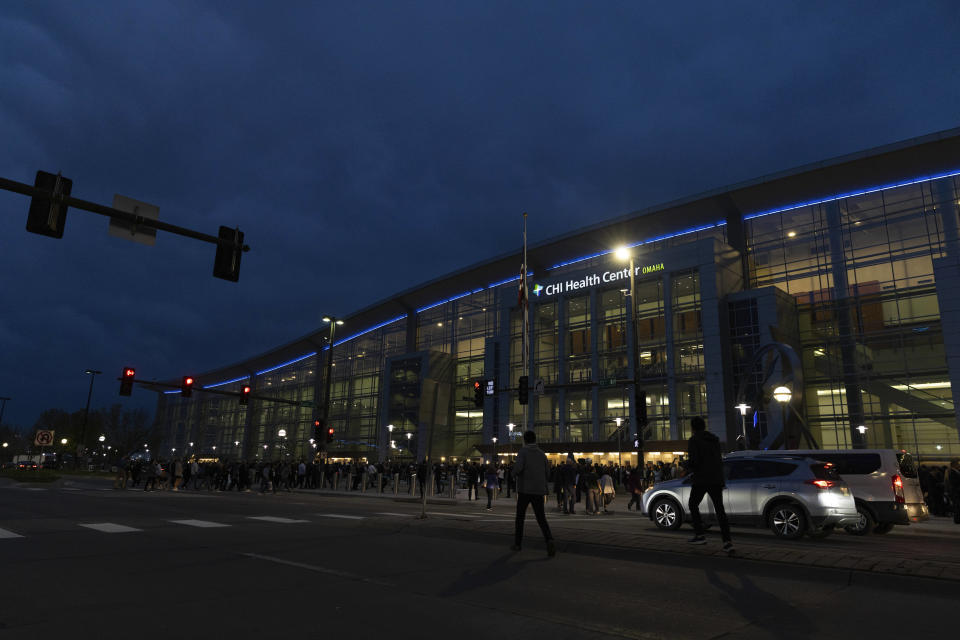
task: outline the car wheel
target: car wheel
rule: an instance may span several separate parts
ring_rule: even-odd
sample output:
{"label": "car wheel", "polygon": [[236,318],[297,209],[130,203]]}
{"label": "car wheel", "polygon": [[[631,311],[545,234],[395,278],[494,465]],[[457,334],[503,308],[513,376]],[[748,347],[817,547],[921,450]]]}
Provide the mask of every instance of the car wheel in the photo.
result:
{"label": "car wheel", "polygon": [[857,510],[860,517],[857,524],[844,527],[848,534],[859,536],[866,536],[873,532],[876,526],[876,522],[870,512],[864,506],[857,504]]}
{"label": "car wheel", "polygon": [[834,532],[835,525],[826,525],[816,530],[808,532],[810,537],[816,539],[823,539],[827,537]]}
{"label": "car wheel", "polygon": [[882,535],[890,532],[894,528],[895,524],[887,522],[888,523],[880,523],[875,526],[872,532],[877,535]]}
{"label": "car wheel", "polygon": [[781,538],[788,539],[796,539],[802,536],[806,531],[806,523],[804,513],[800,507],[794,504],[784,503],[774,507],[771,511],[769,517],[769,525],[774,534]]}
{"label": "car wheel", "polygon": [[676,503],[670,499],[660,499],[655,502],[652,508],[653,518],[654,522],[658,528],[666,530],[676,530],[682,525],[682,519],[680,511]]}

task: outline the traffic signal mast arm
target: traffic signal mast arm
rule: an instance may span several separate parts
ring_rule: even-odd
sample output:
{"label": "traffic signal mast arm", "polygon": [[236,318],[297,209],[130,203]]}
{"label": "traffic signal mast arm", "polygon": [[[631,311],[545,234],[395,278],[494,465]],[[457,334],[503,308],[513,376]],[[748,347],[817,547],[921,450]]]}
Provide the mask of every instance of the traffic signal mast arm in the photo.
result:
{"label": "traffic signal mast arm", "polygon": [[[0,189],[6,190],[34,197],[48,198],[55,202],[113,218],[117,218],[141,227],[148,227],[211,243],[219,246],[225,242],[218,237],[128,212],[119,210],[70,196],[54,195],[50,192],[27,184],[0,178]],[[243,243],[240,248],[245,252],[251,248]]]}
{"label": "traffic signal mast arm", "polygon": [[[175,384],[133,379],[128,381],[139,384],[146,387],[155,387],[181,390],[181,384]],[[302,402],[280,398],[267,397],[258,395],[246,394],[251,398],[263,401],[294,405],[295,406],[309,406]],[[225,396],[242,397],[244,394],[238,391],[232,391],[218,390],[203,388],[194,388],[192,392],[200,392]],[[124,381],[124,377],[118,377],[117,380]]]}

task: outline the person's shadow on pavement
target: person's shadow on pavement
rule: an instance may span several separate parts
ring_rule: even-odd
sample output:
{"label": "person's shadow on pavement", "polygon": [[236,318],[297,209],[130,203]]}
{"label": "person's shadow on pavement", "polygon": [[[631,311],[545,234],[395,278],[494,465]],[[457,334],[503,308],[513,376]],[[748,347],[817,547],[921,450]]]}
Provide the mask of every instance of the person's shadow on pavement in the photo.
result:
{"label": "person's shadow on pavement", "polygon": [[739,587],[723,581],[715,571],[709,569],[705,572],[709,583],[724,594],[729,602],[749,624],[766,630],[779,637],[810,637],[818,630],[808,616],[799,609],[778,597],[758,587],[749,576],[739,573],[735,574],[740,583]]}
{"label": "person's shadow on pavement", "polygon": [[545,561],[549,558],[509,561],[517,555],[513,553],[508,553],[496,559],[485,567],[475,570],[467,570],[461,573],[459,578],[439,593],[439,597],[449,597],[456,596],[475,589],[493,585],[513,578],[530,563]]}

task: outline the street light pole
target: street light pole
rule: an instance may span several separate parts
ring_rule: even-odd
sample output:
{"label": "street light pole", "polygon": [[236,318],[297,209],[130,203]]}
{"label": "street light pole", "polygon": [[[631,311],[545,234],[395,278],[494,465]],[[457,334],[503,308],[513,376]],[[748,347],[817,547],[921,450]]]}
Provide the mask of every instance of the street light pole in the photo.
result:
{"label": "street light pole", "polygon": [[[330,325],[330,330],[328,344],[328,354],[325,378],[325,390],[322,419],[323,431],[324,435],[323,440],[328,443],[328,437],[330,405],[330,398],[332,386],[332,375],[333,351],[336,329],[336,327],[344,324],[344,322],[332,316],[325,316],[321,319]],[[323,450],[326,451],[325,445]]]}
{"label": "street light pole", "polygon": [[95,376],[101,374],[102,371],[90,369],[86,369],[84,373],[91,376],[83,423],[82,424],[79,447],[81,451],[85,451],[85,433],[87,425],[90,405]]}
{"label": "street light pole", "polygon": [[2,421],[3,415],[5,408],[6,402],[12,399],[9,397],[0,397],[0,427],[3,423]]}
{"label": "street light pole", "polygon": [[643,433],[645,425],[641,423],[641,411],[646,408],[639,406],[640,391],[639,386],[639,361],[638,335],[636,314],[637,310],[635,268],[635,258],[632,251],[626,247],[619,247],[614,252],[615,257],[621,260],[629,260],[629,305],[628,312],[630,333],[632,340],[632,373],[634,392],[630,403],[633,408],[634,418],[637,432],[638,450],[638,466],[643,466],[643,455],[642,451]]}
{"label": "street light pole", "polygon": [[748,409],[750,409],[750,406],[743,402],[742,402],[734,407],[738,409],[741,416],[741,427],[742,449],[747,449],[747,443],[745,421],[745,416]]}

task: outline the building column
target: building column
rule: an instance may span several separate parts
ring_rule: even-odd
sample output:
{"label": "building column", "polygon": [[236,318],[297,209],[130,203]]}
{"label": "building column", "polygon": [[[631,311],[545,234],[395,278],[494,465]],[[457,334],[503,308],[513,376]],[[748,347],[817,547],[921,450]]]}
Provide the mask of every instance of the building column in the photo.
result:
{"label": "building column", "polygon": [[558,359],[557,376],[557,382],[558,386],[557,399],[558,441],[569,443],[571,439],[568,427],[568,418],[566,398],[566,385],[568,381],[567,352],[568,336],[567,331],[567,307],[565,298],[558,295],[556,300],[557,310]]}
{"label": "building column", "polygon": [[599,382],[600,378],[599,365],[599,342],[598,329],[599,325],[598,318],[598,290],[594,287],[590,291],[589,300],[590,310],[591,350],[591,373],[593,384],[591,390],[592,441],[597,441],[601,440],[600,419]]}
{"label": "building column", "polygon": [[662,278],[662,291],[665,326],[666,347],[666,366],[669,415],[669,433],[672,440],[680,440],[680,429],[678,413],[678,405],[676,375],[675,369],[676,365],[672,308],[672,280],[671,275],[668,271]]}
{"label": "building column", "polygon": [[842,376],[849,423],[848,432],[854,448],[863,448],[865,444],[863,436],[856,430],[857,426],[864,423],[864,412],[860,389],[853,322],[852,318],[850,294],[845,257],[841,210],[837,201],[832,201],[823,205],[827,222],[832,276],[834,285],[833,292],[835,307],[835,315],[842,365]]}
{"label": "building column", "polygon": [[[636,361],[638,357],[637,339],[637,328],[635,320],[636,308],[636,302],[631,295],[623,295],[625,313],[624,318],[626,334],[627,366],[632,379],[638,371]],[[628,435],[631,442],[634,434],[638,434],[639,428],[637,417],[639,411],[636,402],[639,380],[634,380],[632,384],[627,385],[627,390],[629,409],[626,417],[628,422]]]}

